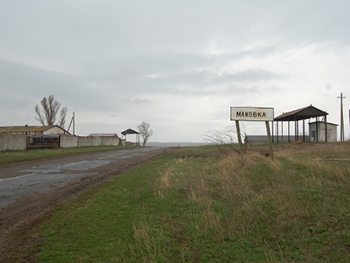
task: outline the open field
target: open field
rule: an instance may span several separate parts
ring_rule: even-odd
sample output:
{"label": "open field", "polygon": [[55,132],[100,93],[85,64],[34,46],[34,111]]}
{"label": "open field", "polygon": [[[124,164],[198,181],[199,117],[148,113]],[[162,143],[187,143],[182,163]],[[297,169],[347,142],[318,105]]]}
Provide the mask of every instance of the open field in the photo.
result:
{"label": "open field", "polygon": [[89,189],[74,199],[58,207],[45,216],[33,234],[37,240],[26,253],[13,255],[14,261],[24,259],[42,262],[347,262],[350,256],[350,144],[281,144],[275,146],[275,160],[265,157],[267,146],[255,146],[247,149],[244,166],[240,156],[229,148],[204,147],[171,149],[168,153],[125,173],[106,183]]}

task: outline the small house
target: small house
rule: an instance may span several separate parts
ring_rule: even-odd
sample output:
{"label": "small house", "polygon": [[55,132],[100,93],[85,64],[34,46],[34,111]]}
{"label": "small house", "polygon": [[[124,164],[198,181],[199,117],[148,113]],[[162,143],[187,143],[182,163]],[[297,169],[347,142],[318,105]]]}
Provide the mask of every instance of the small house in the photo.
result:
{"label": "small house", "polygon": [[[331,142],[336,142],[337,140],[337,124],[329,123],[328,123],[317,121],[318,122],[313,122],[309,123],[309,137],[311,142],[326,142],[324,141]],[[325,136],[327,136],[327,140],[325,140]],[[324,130],[327,128],[327,131]]]}

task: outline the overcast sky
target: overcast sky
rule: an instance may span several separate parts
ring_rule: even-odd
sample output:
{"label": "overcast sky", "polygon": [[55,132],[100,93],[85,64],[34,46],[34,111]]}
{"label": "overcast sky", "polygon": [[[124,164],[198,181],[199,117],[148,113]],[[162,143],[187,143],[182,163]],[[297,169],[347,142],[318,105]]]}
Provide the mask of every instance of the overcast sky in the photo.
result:
{"label": "overcast sky", "polygon": [[[119,133],[128,128],[136,129],[142,121],[149,122],[154,133],[149,141],[170,142],[202,142],[205,135],[215,130],[220,131],[234,124],[230,120],[230,106],[274,107],[275,116],[310,104],[329,113],[328,122],[340,124],[340,91],[345,95],[344,104],[345,135],[348,139],[348,111],[350,107],[350,0],[285,1],[275,0],[236,0],[116,1],[78,0],[72,1],[0,0],[0,126],[25,125],[41,125],[35,119],[35,105],[39,104],[42,98],[53,94],[60,103],[68,108],[66,129],[74,111],[76,115],[76,131],[79,136],[91,133]],[[258,135],[266,133],[264,122],[244,122],[243,128],[247,134]]]}

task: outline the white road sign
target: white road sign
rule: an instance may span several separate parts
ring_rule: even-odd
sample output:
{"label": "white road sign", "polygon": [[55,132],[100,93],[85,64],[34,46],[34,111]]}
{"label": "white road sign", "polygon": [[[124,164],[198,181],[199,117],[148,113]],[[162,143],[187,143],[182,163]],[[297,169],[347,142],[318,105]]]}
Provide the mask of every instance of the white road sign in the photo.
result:
{"label": "white road sign", "polygon": [[272,108],[260,107],[231,107],[230,110],[230,117],[231,121],[237,120],[238,121],[273,121],[274,117],[274,109]]}

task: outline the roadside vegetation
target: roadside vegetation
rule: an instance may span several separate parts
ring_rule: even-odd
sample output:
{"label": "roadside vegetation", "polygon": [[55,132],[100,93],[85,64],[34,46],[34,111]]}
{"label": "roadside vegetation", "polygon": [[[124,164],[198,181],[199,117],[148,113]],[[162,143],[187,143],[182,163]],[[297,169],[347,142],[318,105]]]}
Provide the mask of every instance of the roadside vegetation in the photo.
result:
{"label": "roadside vegetation", "polygon": [[350,255],[350,144],[280,144],[275,146],[275,160],[265,157],[267,146],[248,147],[243,166],[240,157],[235,151],[212,146],[173,149],[167,154],[119,176],[104,185],[89,190],[58,208],[47,217],[40,230],[43,242],[35,245],[35,251],[41,250],[37,255],[41,262],[348,262]]}
{"label": "roadside vegetation", "polygon": [[98,151],[104,151],[115,150],[126,149],[131,148],[126,146],[121,147],[117,146],[100,146],[98,147],[91,147],[69,148],[47,149],[37,149],[33,150],[15,151],[4,151],[0,152],[0,164],[20,162],[27,161],[45,159],[56,157],[73,155]]}

